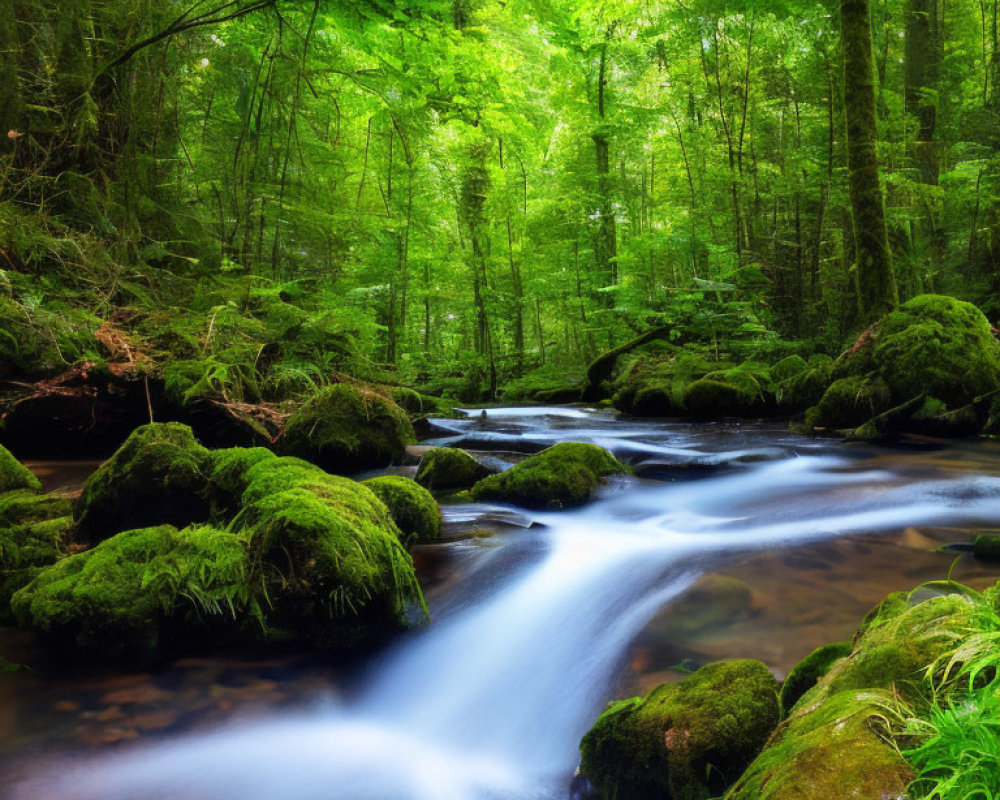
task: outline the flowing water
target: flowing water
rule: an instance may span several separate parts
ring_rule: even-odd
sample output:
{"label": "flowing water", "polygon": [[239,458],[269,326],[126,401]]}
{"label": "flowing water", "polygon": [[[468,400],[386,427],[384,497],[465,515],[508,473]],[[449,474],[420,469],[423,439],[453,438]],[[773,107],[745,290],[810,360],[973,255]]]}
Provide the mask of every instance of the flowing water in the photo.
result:
{"label": "flowing water", "polygon": [[[597,501],[580,510],[541,513],[475,505],[446,507],[449,532],[503,528],[498,535],[461,537],[423,550],[448,555],[447,577],[430,587],[433,623],[366,665],[357,689],[335,697],[314,688],[311,701],[294,709],[243,717],[207,730],[178,729],[131,745],[60,755],[22,747],[10,796],[16,800],[322,800],[556,800],[566,797],[580,738],[621,681],[644,684],[635,653],[663,651],[662,627],[676,631],[683,603],[671,604],[706,572],[728,567],[757,582],[754,602],[767,607],[767,593],[800,580],[816,599],[796,621],[780,620],[780,610],[730,609],[744,624],[771,625],[774,642],[800,622],[806,630],[828,606],[843,605],[854,619],[879,595],[908,585],[913,576],[943,577],[952,560],[925,552],[950,536],[968,541],[969,529],[1000,525],[1000,450],[985,443],[961,446],[926,443],[892,451],[800,437],[773,426],[621,421],[612,412],[570,408],[491,409],[484,420],[476,410],[466,420],[448,421],[439,444],[458,444],[503,464],[558,441],[593,441],[634,465],[638,477],[612,480]],[[767,653],[751,632],[737,646],[724,636],[725,618],[696,643],[704,655],[731,656]],[[988,573],[968,563],[962,577],[984,583]],[[851,574],[827,573],[851,551]],[[658,660],[686,654],[671,644]],[[788,663],[768,663],[780,674]],[[800,563],[780,562],[793,553]]]}

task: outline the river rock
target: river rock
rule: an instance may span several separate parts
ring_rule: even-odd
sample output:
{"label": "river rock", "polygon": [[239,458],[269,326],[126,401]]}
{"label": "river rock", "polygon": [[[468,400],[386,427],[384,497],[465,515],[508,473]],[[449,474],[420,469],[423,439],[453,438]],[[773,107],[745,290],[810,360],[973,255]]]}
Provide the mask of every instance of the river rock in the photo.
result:
{"label": "river rock", "polygon": [[410,544],[436,541],[440,537],[442,520],[441,510],[433,496],[428,490],[410,478],[389,475],[376,477],[363,482],[388,508],[393,520],[404,537],[404,543]]}
{"label": "river rock", "polygon": [[567,442],[552,446],[526,459],[502,473],[480,480],[471,490],[472,499],[478,502],[506,502],[528,508],[562,508],[582,505],[590,500],[603,478],[616,474],[626,474],[627,470],[609,451],[592,444]]}
{"label": "river rock", "polygon": [[350,474],[403,461],[406,446],[417,441],[407,413],[389,398],[367,388],[349,384],[337,384],[323,388],[300,407],[289,419],[277,446],[282,453],[306,459],[335,474]]}
{"label": "river rock", "polygon": [[425,453],[421,459],[416,475],[416,482],[433,491],[457,490],[469,488],[493,472],[464,450],[457,448],[433,448]]}
{"label": "river rock", "polygon": [[194,522],[203,522],[209,518],[209,502],[205,493],[209,482],[210,452],[197,441],[189,427],[178,423],[155,423],[138,427],[113,456],[99,468],[87,482],[73,510],[78,532],[82,540],[97,542],[121,531],[164,524],[182,527]]}
{"label": "river rock", "polygon": [[764,664],[750,659],[709,664],[679,683],[662,684],[646,695],[612,703],[581,741],[581,771],[606,798],[628,798],[632,800],[700,800],[723,793],[760,751],[780,717],[776,681]]}

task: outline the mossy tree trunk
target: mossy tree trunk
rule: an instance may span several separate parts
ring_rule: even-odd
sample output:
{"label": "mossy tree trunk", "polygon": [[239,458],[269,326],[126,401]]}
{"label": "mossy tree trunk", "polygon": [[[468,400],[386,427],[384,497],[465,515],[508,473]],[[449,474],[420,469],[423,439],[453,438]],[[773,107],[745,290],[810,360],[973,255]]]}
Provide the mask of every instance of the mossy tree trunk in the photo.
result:
{"label": "mossy tree trunk", "polygon": [[888,240],[883,197],[880,183],[877,149],[878,137],[869,0],[841,0],[841,19],[844,80],[845,113],[847,128],[849,183],[857,257],[856,264],[856,282],[859,307],[863,323],[869,323],[893,309],[899,303]]}

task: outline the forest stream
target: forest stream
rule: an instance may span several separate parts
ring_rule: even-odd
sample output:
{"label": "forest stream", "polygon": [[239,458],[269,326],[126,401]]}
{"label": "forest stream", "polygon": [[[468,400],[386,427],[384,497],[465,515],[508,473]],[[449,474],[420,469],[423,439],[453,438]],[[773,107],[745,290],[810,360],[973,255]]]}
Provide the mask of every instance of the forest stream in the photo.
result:
{"label": "forest stream", "polygon": [[[567,798],[582,735],[608,699],[684,676],[680,668],[723,658],[759,657],[780,677],[816,645],[848,637],[865,611],[889,592],[952,574],[974,587],[990,585],[990,572],[966,556],[931,551],[950,542],[968,542],[970,529],[1000,527],[1000,446],[987,442],[948,443],[923,438],[892,449],[806,437],[767,423],[688,423],[620,418],[615,412],[574,407],[469,409],[466,420],[439,420],[444,436],[424,444],[459,445],[488,459],[506,463],[559,441],[588,441],[604,446],[635,469],[636,477],[615,477],[594,502],[578,510],[535,512],[481,504],[445,506],[445,541],[415,550],[433,622],[347,674],[314,659],[191,658],[152,674],[57,677],[17,672],[4,684],[0,722],[0,767],[15,779],[0,790],[10,800],[320,800],[454,800]],[[735,609],[730,591],[716,594],[727,606],[712,607],[712,586],[748,587]],[[67,473],[56,464],[45,478],[56,483]],[[698,595],[683,594],[695,584],[708,587]]]}

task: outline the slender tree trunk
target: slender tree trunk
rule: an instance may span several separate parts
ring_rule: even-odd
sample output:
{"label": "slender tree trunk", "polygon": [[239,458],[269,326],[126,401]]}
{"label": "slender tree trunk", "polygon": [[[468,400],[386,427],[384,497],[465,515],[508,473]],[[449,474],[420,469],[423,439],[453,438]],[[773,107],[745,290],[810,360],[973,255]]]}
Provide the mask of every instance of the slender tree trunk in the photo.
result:
{"label": "slender tree trunk", "polygon": [[866,325],[896,307],[898,296],[889,247],[882,191],[880,183],[877,149],[878,140],[870,14],[868,0],[841,0],[842,45],[844,65],[844,85],[849,181],[856,251],[856,276],[857,294],[862,322]]}
{"label": "slender tree trunk", "polygon": [[600,51],[598,82],[598,128],[592,136],[595,146],[596,161],[599,226],[594,242],[595,265],[603,280],[614,286],[618,281],[616,216],[611,193],[610,165],[609,152],[610,146],[606,124],[606,96],[609,41],[613,32],[609,29]]}

